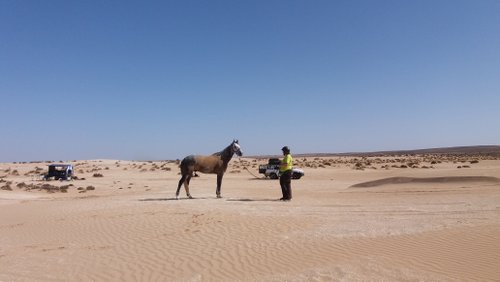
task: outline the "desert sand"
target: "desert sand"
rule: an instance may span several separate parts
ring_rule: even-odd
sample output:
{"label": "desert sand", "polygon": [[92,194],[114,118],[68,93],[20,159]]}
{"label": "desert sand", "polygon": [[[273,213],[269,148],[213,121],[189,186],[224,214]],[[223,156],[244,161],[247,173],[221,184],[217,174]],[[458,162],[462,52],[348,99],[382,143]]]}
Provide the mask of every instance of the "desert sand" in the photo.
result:
{"label": "desert sand", "polygon": [[216,175],[201,174],[191,180],[191,193],[194,199],[187,199],[183,187],[180,200],[175,200],[175,191],[180,177],[176,161],[150,162],[108,160],[64,161],[75,165],[77,181],[42,181],[38,175],[46,170],[47,162],[0,163],[0,281],[308,281],[359,281],[363,280],[406,281],[500,280],[500,159],[489,157],[462,157],[442,155],[406,156],[379,157],[295,157],[295,166],[304,169],[305,177],[292,181],[293,197],[292,202],[280,202],[281,192],[278,180],[263,179],[256,167],[267,159],[233,158],[222,183],[222,199],[217,199],[215,193]]}

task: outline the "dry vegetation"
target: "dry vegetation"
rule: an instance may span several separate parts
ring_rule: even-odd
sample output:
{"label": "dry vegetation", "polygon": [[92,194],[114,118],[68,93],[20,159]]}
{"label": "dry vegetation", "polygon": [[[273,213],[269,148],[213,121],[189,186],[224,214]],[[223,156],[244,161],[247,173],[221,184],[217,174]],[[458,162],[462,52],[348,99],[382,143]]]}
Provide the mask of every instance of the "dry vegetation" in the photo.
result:
{"label": "dry vegetation", "polygon": [[[495,160],[500,158],[496,156],[466,155],[421,154],[423,155],[390,155],[386,156],[352,157],[348,156],[336,157],[295,157],[293,166],[305,169],[315,169],[331,167],[349,167],[353,169],[362,171],[368,169],[383,169],[387,170],[392,169],[434,169],[436,165],[453,163],[458,164],[457,168],[470,168],[472,164],[476,164],[483,160]],[[258,164],[265,164],[268,159],[260,159]]]}
{"label": "dry vegetation", "polygon": [[[116,161],[112,163],[105,161],[98,160],[94,161],[75,161],[59,161],[62,163],[72,163],[74,167],[74,174],[71,181],[58,181],[52,180],[46,181],[42,179],[43,175],[47,172],[47,165],[55,162],[51,161],[41,162],[4,163],[0,165],[0,190],[9,191],[21,190],[24,191],[44,191],[50,193],[66,193],[73,190],[83,193],[96,190],[101,185],[118,185],[119,190],[126,188],[130,189],[134,188],[134,184],[130,183],[120,186],[120,181],[118,177],[120,171],[141,172],[141,174],[161,175],[163,173],[178,173],[178,168],[179,160],[167,161],[148,161],[144,162]],[[97,179],[102,179],[95,184]]]}

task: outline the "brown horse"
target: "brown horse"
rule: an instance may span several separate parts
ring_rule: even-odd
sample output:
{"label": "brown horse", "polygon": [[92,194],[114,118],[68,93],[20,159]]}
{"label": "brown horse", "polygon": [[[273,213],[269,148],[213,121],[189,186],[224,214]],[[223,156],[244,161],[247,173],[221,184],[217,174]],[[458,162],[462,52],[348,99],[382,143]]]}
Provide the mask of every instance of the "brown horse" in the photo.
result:
{"label": "brown horse", "polygon": [[182,177],[180,179],[176,193],[176,199],[179,199],[180,189],[183,183],[188,198],[192,199],[189,190],[189,182],[195,172],[210,173],[217,174],[217,185],[216,192],[217,198],[222,198],[221,193],[221,185],[223,176],[227,168],[229,162],[234,154],[242,156],[241,148],[237,140],[233,140],[231,144],[223,150],[209,156],[195,155],[190,155],[186,157],[181,161],[180,168]]}

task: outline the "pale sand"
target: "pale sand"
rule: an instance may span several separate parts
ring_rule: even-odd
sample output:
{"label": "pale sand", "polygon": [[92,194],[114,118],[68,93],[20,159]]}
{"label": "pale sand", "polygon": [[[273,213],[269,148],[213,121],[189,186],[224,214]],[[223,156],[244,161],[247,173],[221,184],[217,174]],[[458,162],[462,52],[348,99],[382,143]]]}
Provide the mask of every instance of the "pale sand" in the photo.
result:
{"label": "pale sand", "polygon": [[[289,202],[275,201],[282,196],[278,181],[255,179],[244,167],[256,174],[256,165],[266,160],[232,159],[223,182],[223,199],[215,199],[215,176],[203,174],[191,180],[191,194],[196,198],[188,201],[182,188],[180,200],[175,200],[175,191],[179,178],[177,164],[164,162],[92,161],[75,161],[77,175],[87,179],[72,181],[67,193],[26,190],[16,187],[17,183],[42,184],[26,173],[46,164],[0,164],[0,178],[11,183],[12,191],[0,190],[0,281],[269,281],[441,280],[500,280],[500,183],[490,177],[500,178],[500,160],[481,160],[475,164],[446,162],[432,165],[432,169],[380,169],[383,165],[395,163],[375,160],[363,170],[353,170],[352,158],[297,159],[296,163],[305,170],[305,178],[293,181],[293,200]],[[378,180],[367,187],[350,187],[356,184]],[[76,188],[91,186],[96,188],[83,193]],[[52,185],[60,186],[69,184],[50,181]],[[99,178],[91,177],[96,172],[104,174]],[[406,181],[409,179],[427,179],[427,181]],[[320,165],[323,160],[329,160],[327,165]],[[471,167],[458,169],[461,164]]]}

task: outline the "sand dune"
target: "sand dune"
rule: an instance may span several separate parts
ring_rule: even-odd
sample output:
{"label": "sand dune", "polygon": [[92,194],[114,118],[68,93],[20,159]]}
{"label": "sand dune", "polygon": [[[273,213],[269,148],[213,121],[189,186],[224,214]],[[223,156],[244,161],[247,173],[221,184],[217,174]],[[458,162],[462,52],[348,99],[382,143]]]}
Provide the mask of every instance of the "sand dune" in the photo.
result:
{"label": "sand dune", "polygon": [[430,177],[424,178],[402,177],[392,177],[371,181],[356,184],[351,186],[355,188],[358,187],[375,187],[385,185],[396,184],[419,183],[419,184],[426,183],[430,184],[441,183],[475,183],[479,182],[492,183],[499,183],[500,179],[495,177],[479,176],[449,176],[447,177]]}
{"label": "sand dune", "polygon": [[[471,167],[459,170],[456,157],[428,158],[404,157],[382,158],[326,158],[310,157],[297,159],[297,164],[305,169],[306,177],[293,181],[294,200],[287,203],[276,200],[281,197],[278,181],[258,179],[245,170],[255,171],[262,160],[234,159],[223,180],[222,199],[215,198],[215,176],[202,174],[191,181],[192,200],[187,199],[183,190],[181,200],[175,200],[175,191],[179,176],[176,162],[138,162],[107,160],[83,161],[74,162],[80,180],[71,181],[68,189],[42,189],[32,172],[45,164],[0,164],[0,208],[0,281],[52,281],[56,280],[87,281],[133,280],[192,281],[303,281],[430,280],[435,281],[478,280],[499,280],[500,226],[500,160],[487,158],[465,163]],[[418,168],[391,168],[419,161]],[[69,183],[50,181],[51,186],[63,186]],[[359,171],[361,161],[365,169]]]}

